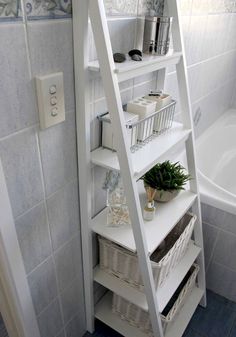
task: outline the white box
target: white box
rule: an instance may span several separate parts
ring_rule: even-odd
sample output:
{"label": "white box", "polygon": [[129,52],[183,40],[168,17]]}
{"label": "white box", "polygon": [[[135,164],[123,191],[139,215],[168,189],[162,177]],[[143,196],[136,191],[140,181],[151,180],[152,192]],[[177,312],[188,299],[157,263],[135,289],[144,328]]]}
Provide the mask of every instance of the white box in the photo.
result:
{"label": "white box", "polygon": [[[127,111],[138,114],[139,116],[139,120],[145,119],[156,111],[156,101],[151,100],[144,97],[139,97],[127,103]],[[139,124],[138,129],[138,133],[137,137],[139,141],[143,142],[153,134],[153,124],[154,120],[152,118],[144,121]]]}
{"label": "white box", "polygon": [[172,97],[170,95],[166,94],[161,94],[161,96],[148,96],[150,95],[145,96],[145,99],[150,100],[156,102],[155,112],[156,111],[157,111],[163,108],[169,104],[171,103]]}
{"label": "white box", "polygon": [[[116,151],[117,147],[115,144],[113,132],[112,127],[110,120],[110,116],[109,113],[104,116],[104,120],[102,123],[102,146]],[[138,115],[124,111],[124,117],[127,124],[129,123],[133,123],[137,122],[139,118]],[[130,146],[135,144],[136,142],[136,133],[131,131],[133,130],[132,129],[126,128],[127,132],[128,143]]]}
{"label": "white box", "polygon": [[155,102],[152,100],[147,99],[143,97],[139,97],[127,103],[127,111],[133,113],[138,114],[140,120],[145,118],[149,115],[155,112],[156,108],[156,102]]}

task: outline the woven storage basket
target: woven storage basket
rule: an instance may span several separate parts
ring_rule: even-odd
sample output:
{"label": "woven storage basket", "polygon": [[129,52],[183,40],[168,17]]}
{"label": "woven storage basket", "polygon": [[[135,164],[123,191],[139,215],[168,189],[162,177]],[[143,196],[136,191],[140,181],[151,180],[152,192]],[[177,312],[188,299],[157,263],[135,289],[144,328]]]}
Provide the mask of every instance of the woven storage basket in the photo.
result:
{"label": "woven storage basket", "polygon": [[[171,271],[185,254],[190,241],[196,219],[195,215],[187,213],[178,223],[165,239],[165,250],[158,249],[150,256],[153,272],[154,280],[156,288],[161,287]],[[119,278],[142,291],[143,289],[143,284],[140,272],[139,271],[138,260],[137,255],[112,242],[101,237],[99,237],[100,268],[113,275]]]}
{"label": "woven storage basket", "polygon": [[[137,327],[148,335],[153,336],[150,318],[148,312],[142,309],[128,301],[120,296],[113,294],[113,298],[112,309],[113,313],[117,314],[123,320],[127,321],[131,325]],[[200,268],[196,263],[191,268],[189,272],[163,311],[161,315],[161,319],[163,327],[164,332],[166,331],[168,324],[172,322],[179,311],[184,304],[187,297],[191,292],[196,282],[196,278]]]}

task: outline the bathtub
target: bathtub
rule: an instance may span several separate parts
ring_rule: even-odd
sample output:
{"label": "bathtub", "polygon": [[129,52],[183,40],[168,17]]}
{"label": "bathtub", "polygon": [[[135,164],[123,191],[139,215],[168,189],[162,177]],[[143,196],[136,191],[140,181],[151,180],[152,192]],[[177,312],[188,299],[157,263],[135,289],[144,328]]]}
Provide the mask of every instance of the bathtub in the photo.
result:
{"label": "bathtub", "polygon": [[197,141],[196,146],[196,152],[201,202],[232,214],[236,214],[236,110],[234,109],[228,111],[209,128],[203,134]]}
{"label": "bathtub", "polygon": [[196,151],[199,182],[202,213],[206,274],[207,288],[231,300],[236,302],[236,217],[236,109],[228,111],[200,136],[196,143]]}

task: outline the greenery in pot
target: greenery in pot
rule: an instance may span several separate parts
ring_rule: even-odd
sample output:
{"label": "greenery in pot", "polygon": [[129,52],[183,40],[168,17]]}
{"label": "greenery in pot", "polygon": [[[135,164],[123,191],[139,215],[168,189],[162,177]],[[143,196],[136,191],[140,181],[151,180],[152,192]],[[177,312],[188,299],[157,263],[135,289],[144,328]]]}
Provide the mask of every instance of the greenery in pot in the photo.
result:
{"label": "greenery in pot", "polygon": [[144,186],[149,186],[157,191],[155,195],[155,200],[165,202],[170,200],[178,194],[180,190],[183,190],[185,185],[191,178],[189,174],[185,173],[185,168],[178,163],[180,162],[172,163],[169,160],[162,163],[158,163],[151,169],[141,178],[144,182]]}

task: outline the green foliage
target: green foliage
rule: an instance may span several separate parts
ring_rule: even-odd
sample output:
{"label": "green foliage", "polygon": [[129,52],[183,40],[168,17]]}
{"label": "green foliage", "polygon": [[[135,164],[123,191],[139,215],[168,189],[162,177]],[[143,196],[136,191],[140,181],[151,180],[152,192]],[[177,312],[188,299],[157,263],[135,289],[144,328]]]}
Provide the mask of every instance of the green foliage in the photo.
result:
{"label": "green foliage", "polygon": [[172,163],[169,160],[162,163],[157,164],[151,169],[141,178],[144,182],[144,184],[149,186],[157,190],[169,191],[174,190],[183,190],[185,183],[191,179],[190,174],[185,174],[185,168],[178,163],[180,162]]}

